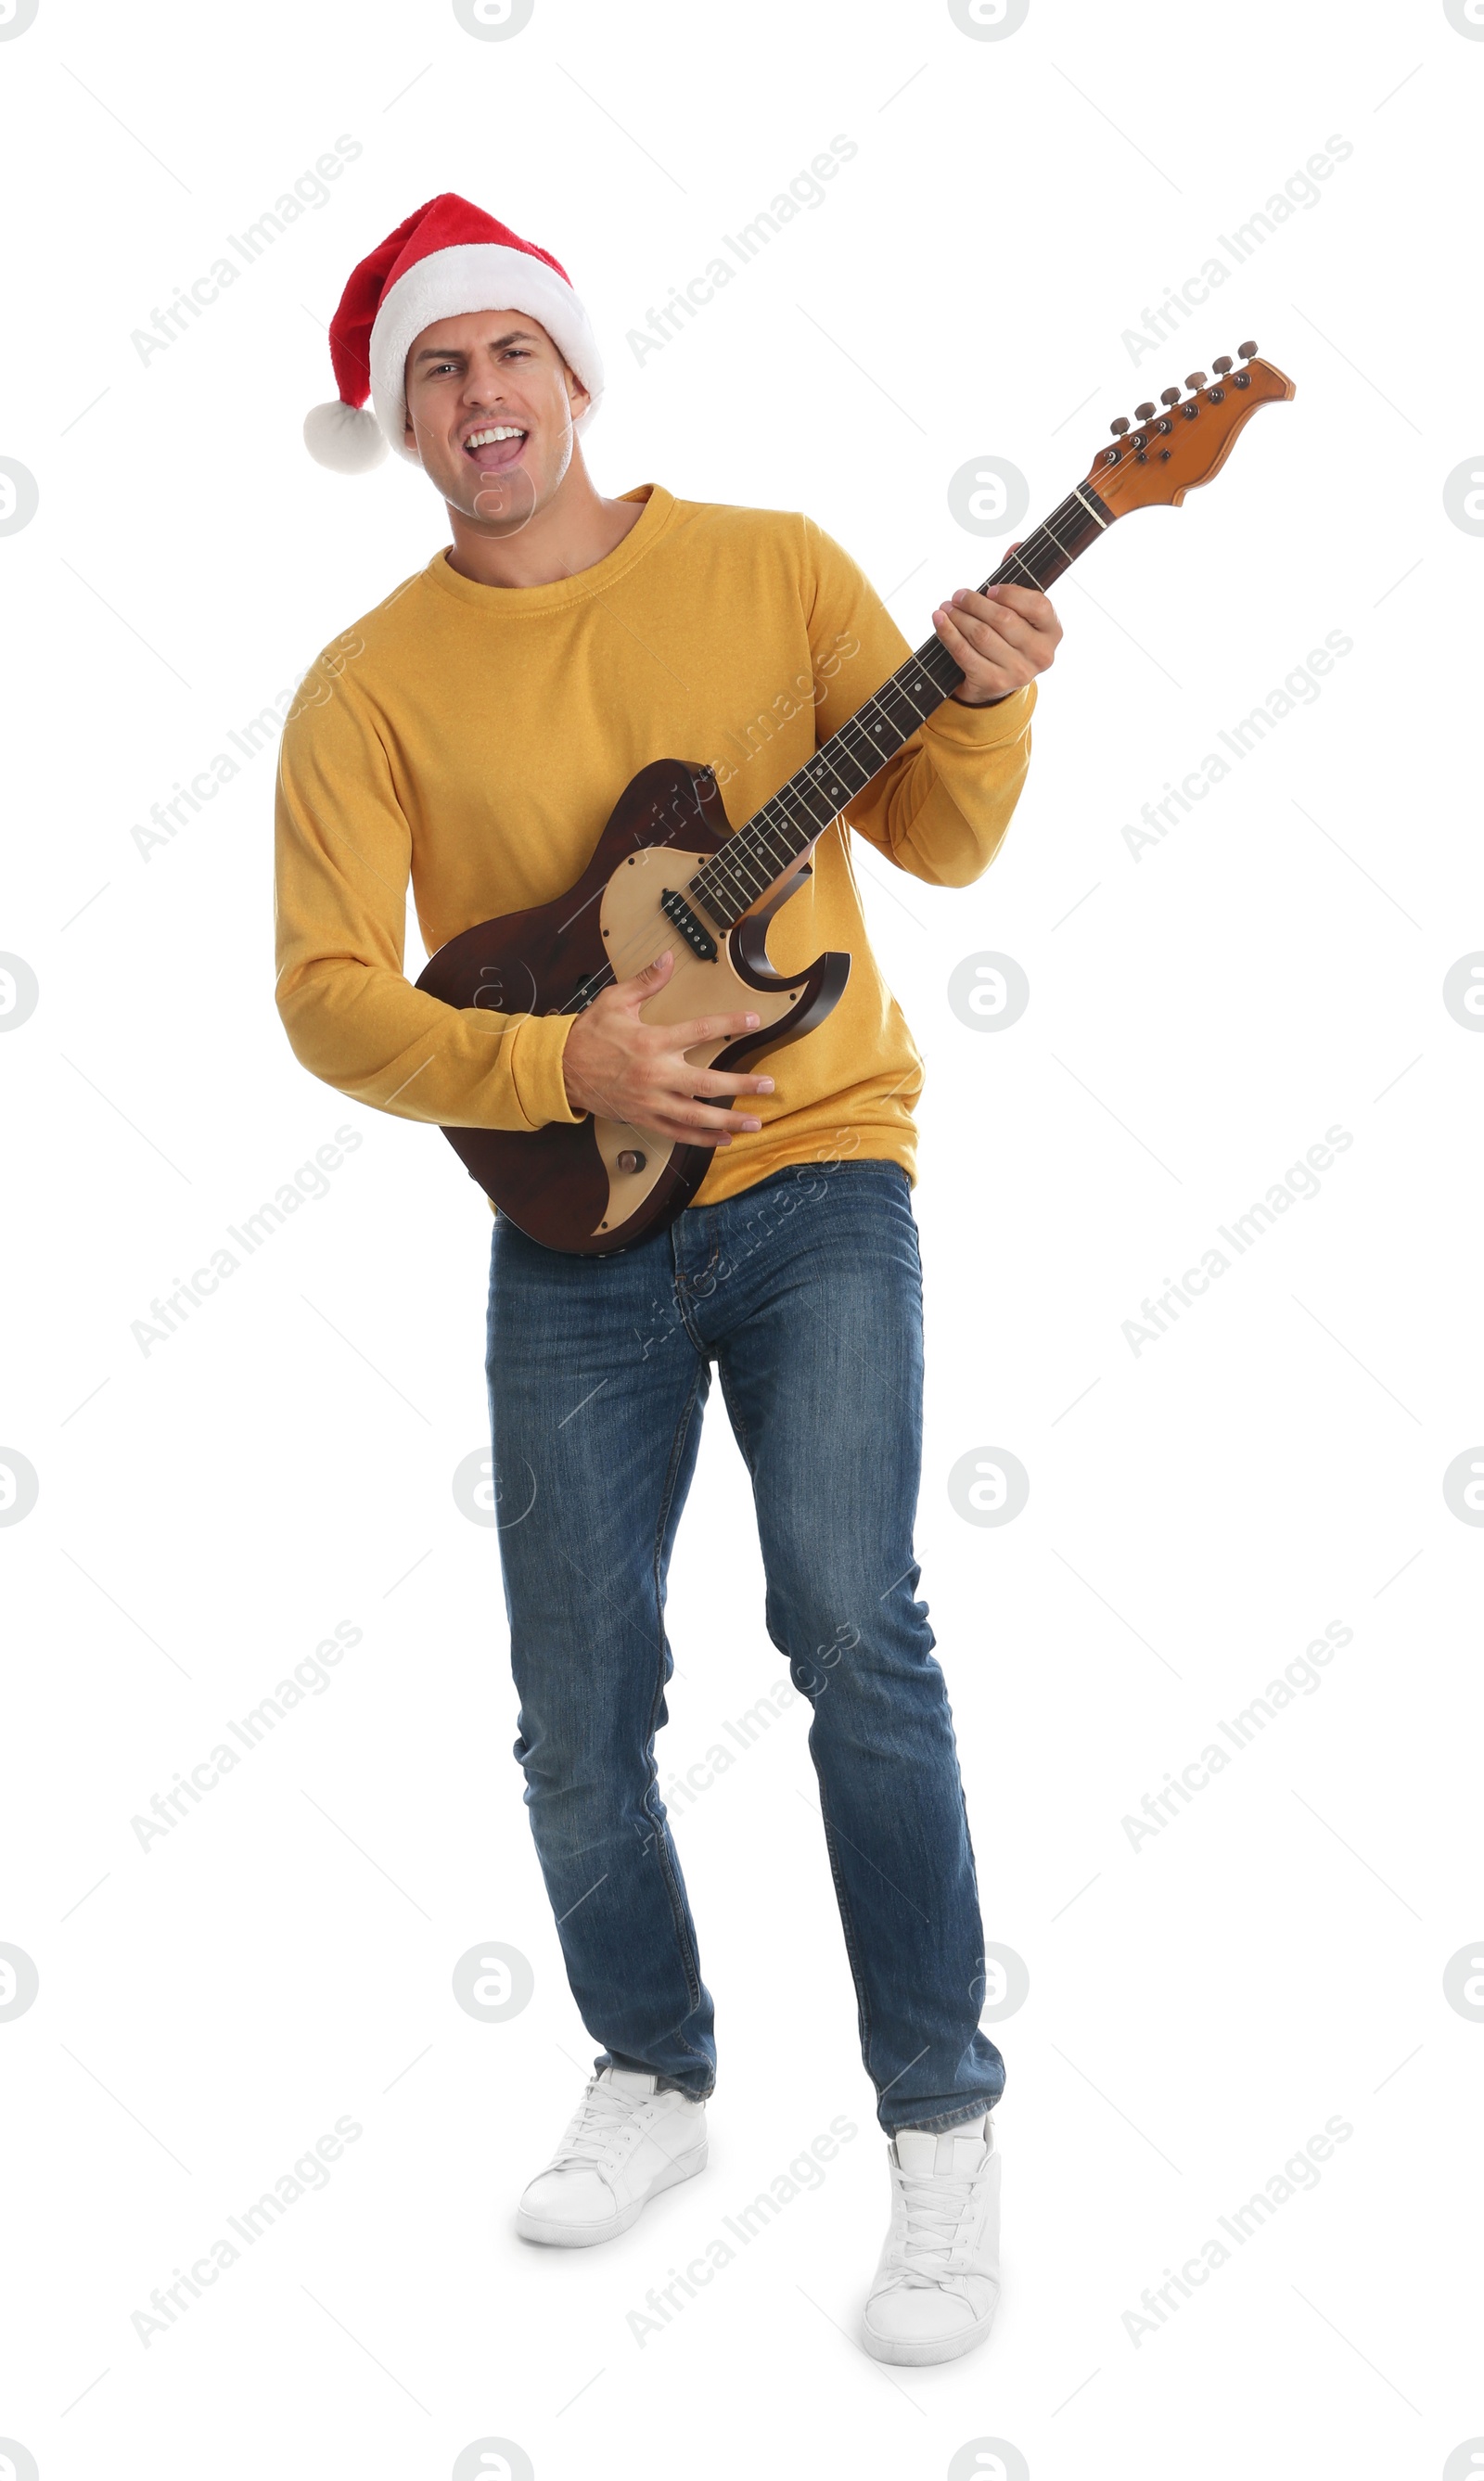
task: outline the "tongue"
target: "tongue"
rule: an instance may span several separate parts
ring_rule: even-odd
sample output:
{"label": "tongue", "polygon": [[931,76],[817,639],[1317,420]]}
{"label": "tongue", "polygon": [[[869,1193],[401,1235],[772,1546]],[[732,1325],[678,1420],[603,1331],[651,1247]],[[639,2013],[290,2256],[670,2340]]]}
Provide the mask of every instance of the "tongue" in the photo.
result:
{"label": "tongue", "polygon": [[474,462],[483,470],[496,470],[516,461],[525,444],[524,436],[513,436],[507,439],[482,445],[470,453]]}
{"label": "tongue", "polygon": [[973,2124],[948,2131],[899,2130],[895,2141],[898,2166],[915,2176],[963,2177],[978,2170],[988,2155],[982,2127]]}

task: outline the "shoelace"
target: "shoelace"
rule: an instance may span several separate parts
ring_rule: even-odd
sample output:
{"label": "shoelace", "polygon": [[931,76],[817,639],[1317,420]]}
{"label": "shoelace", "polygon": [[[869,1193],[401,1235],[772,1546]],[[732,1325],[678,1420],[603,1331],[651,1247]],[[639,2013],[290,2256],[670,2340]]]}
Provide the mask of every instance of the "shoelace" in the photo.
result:
{"label": "shoelace", "polygon": [[949,2281],[963,2270],[953,2262],[952,2254],[966,2211],[972,2203],[977,2173],[958,2177],[916,2175],[898,2169],[906,2213],[905,2228],[894,2251],[893,2262],[896,2279],[909,2287],[930,2287]]}
{"label": "shoelace", "polygon": [[647,2097],[621,2093],[594,2078],[591,2082],[566,2132],[550,2168],[596,2167],[612,2155],[616,2143],[632,2123],[634,2111]]}

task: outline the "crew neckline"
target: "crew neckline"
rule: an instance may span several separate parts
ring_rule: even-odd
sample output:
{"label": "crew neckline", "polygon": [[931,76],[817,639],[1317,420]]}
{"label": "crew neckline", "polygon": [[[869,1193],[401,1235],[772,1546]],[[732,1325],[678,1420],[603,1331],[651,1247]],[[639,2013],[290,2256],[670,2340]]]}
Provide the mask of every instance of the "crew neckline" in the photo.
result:
{"label": "crew neckline", "polygon": [[663,532],[676,505],[672,494],[657,483],[643,483],[615,496],[622,500],[642,502],[641,515],[621,541],[598,561],[569,577],[546,585],[523,588],[493,587],[465,577],[449,566],[447,545],[434,554],[424,573],[431,583],[469,608],[502,615],[529,616],[578,604],[609,588],[647,553]]}

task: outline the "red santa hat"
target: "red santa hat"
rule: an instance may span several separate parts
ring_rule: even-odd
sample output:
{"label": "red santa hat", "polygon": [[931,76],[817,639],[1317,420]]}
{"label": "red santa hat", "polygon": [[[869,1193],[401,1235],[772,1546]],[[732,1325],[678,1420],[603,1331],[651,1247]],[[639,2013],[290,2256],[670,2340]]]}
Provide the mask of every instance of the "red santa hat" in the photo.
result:
{"label": "red santa hat", "polygon": [[317,461],[332,470],[357,474],[381,462],[388,445],[416,463],[417,456],[405,446],[404,361],[416,336],[438,320],[483,310],[518,310],[538,321],[592,401],[575,424],[582,431],[596,410],[605,381],[591,324],[563,269],[552,255],[454,193],[435,197],[412,214],[354,269],[328,330],[339,401],[314,407],[303,422],[306,446]]}

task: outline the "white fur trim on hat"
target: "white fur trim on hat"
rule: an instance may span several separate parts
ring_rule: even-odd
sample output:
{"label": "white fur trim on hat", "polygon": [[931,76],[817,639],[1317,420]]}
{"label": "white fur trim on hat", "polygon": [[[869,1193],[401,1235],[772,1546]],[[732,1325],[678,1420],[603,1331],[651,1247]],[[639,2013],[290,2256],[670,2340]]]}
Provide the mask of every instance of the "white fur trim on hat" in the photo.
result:
{"label": "white fur trim on hat", "polygon": [[388,444],[370,407],[358,408],[340,401],[332,401],[312,408],[302,424],[305,443],[315,461],[327,469],[347,474],[358,474],[369,471],[385,459]]}
{"label": "white fur trim on hat", "polygon": [[412,266],[384,295],[372,328],[370,352],[372,397],[377,422],[390,446],[413,463],[420,462],[416,450],[405,446],[404,363],[415,338],[436,321],[481,310],[518,310],[538,321],[592,400],[574,427],[583,431],[596,410],[604,386],[603,369],[591,325],[576,294],[545,262],[525,251],[491,243],[474,243],[438,249]]}

